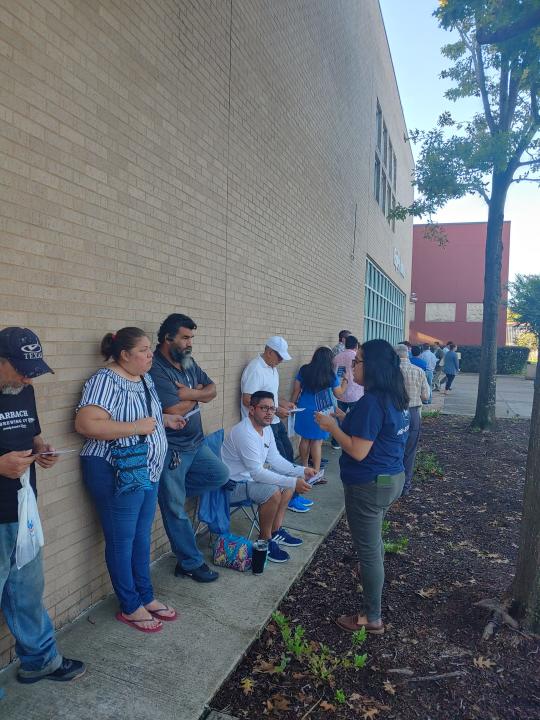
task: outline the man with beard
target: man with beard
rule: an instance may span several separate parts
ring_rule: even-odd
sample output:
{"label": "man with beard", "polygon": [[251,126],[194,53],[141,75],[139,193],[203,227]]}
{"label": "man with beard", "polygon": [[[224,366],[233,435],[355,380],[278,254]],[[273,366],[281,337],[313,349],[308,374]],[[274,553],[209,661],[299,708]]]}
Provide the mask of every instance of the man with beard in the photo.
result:
{"label": "man with beard", "polygon": [[58,653],[51,621],[43,605],[44,580],[41,551],[30,561],[18,568],[16,561],[16,548],[19,525],[18,520],[18,491],[21,487],[20,478],[30,469],[30,484],[36,494],[36,481],[35,462],[45,469],[52,467],[58,459],[53,448],[43,440],[37,413],[32,379],[46,373],[53,372],[44,361],[40,342],[36,334],[27,328],[9,327],[0,331],[0,591],[1,607],[8,626],[16,640],[15,649],[20,661],[17,677],[19,682],[29,684],[45,679],[57,681],[70,681],[84,674],[86,666],[80,661],[66,658]]}
{"label": "man with beard", "polygon": [[205,444],[199,404],[212,401],[216,396],[216,386],[209,376],[201,369],[192,357],[192,343],[197,324],[185,314],[174,313],[165,318],[158,332],[158,343],[150,372],[163,408],[164,413],[189,415],[187,425],[180,430],[167,429],[168,450],[159,484],[158,498],[165,529],[177,561],[175,576],[188,576],[200,583],[212,582],[218,578],[218,573],[210,570],[197,546],[191,522],[184,507],[186,497],[199,495],[207,491],[217,490],[228,482],[229,476],[228,468]]}

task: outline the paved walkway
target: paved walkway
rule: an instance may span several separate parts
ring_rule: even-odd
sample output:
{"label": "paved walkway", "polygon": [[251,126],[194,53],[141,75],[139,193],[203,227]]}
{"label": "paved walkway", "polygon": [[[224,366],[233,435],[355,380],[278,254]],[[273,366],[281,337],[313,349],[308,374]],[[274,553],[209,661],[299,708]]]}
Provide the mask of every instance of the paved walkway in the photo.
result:
{"label": "paved walkway", "polygon": [[[534,387],[534,380],[528,380],[521,376],[497,376],[496,417],[501,418],[531,418]],[[475,413],[478,382],[478,374],[459,373],[456,377],[451,390],[444,400],[443,414],[450,414],[474,417]]]}
{"label": "paved walkway", "polygon": [[[179,621],[165,624],[162,632],[152,635],[137,632],[115,620],[116,600],[108,598],[58,634],[59,645],[66,656],[84,659],[88,667],[86,675],[73,683],[61,684],[43,681],[31,686],[19,685],[14,678],[16,668],[12,665],[0,674],[0,686],[6,690],[6,697],[0,701],[0,719],[62,720],[198,720],[206,705],[256,637],[272,612],[340,516],[343,509],[343,493],[337,470],[338,452],[324,448],[331,462],[327,470],[328,484],[314,488],[311,494],[316,503],[310,512],[302,515],[287,512],[286,526],[304,539],[303,546],[291,550],[291,560],[284,565],[269,564],[262,576],[223,570],[218,581],[209,585],[200,585],[189,579],[175,579],[173,572],[175,561],[169,555],[156,563],[153,572],[156,596],[177,608],[182,613]],[[241,532],[243,526],[238,513],[234,518],[233,531]]]}

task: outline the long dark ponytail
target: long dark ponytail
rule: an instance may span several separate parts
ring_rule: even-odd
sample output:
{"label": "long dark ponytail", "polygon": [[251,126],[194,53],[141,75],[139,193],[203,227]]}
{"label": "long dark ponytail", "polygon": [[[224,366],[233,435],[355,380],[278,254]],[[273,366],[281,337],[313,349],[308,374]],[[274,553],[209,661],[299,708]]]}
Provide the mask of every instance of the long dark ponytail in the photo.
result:
{"label": "long dark ponytail", "polygon": [[393,348],[387,341],[378,339],[368,341],[362,345],[364,380],[364,385],[367,391],[378,394],[389,399],[396,409],[401,410],[407,409],[409,404],[409,398],[406,391],[402,373],[399,366],[399,358]]}

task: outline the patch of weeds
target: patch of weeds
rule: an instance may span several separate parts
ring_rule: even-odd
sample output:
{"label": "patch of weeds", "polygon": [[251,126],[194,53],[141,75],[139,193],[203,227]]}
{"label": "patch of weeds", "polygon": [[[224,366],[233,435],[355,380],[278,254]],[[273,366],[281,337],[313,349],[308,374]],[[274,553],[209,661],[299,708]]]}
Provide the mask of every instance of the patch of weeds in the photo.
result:
{"label": "patch of weeds", "polygon": [[[367,661],[367,654],[359,654],[358,650],[365,641],[367,636],[365,627],[352,634],[352,645],[349,651],[340,655],[327,645],[313,641],[308,641],[305,630],[302,626],[297,625],[292,629],[289,618],[276,610],[271,616],[280,632],[287,654],[282,655],[280,666],[274,667],[273,671],[283,673],[293,658],[300,663],[313,678],[331,687],[335,686],[335,673],[341,668],[355,668],[359,670],[363,668]],[[344,694],[342,701],[337,699],[337,693],[343,691],[336,691],[336,702],[343,703],[347,700]]]}
{"label": "patch of weeds", "polygon": [[417,452],[414,473],[415,478],[423,481],[435,478],[442,478],[444,474],[436,454],[433,452],[423,451],[421,450]]}
{"label": "patch of weeds", "polygon": [[405,552],[408,547],[409,541],[407,537],[401,537],[396,540],[391,540],[387,538],[391,528],[391,524],[389,521],[385,520],[382,527],[382,535],[385,552],[388,553],[400,554]]}
{"label": "patch of weeds", "polygon": [[439,409],[431,409],[433,410],[422,411],[422,419],[433,418],[437,418],[441,415],[441,410]]}

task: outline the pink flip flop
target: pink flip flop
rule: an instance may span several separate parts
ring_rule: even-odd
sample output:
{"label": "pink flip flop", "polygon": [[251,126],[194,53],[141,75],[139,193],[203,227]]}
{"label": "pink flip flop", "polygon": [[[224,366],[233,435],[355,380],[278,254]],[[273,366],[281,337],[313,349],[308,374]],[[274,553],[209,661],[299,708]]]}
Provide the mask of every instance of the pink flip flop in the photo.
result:
{"label": "pink flip flop", "polygon": [[[156,619],[163,621],[175,621],[179,616],[177,612],[172,608],[166,605],[162,608],[158,608],[157,610],[148,610],[152,616]],[[174,611],[174,615],[168,616],[161,613],[167,612],[171,612],[169,611]]]}
{"label": "pink flip flop", "polygon": [[160,631],[164,628],[162,624],[152,628],[147,627],[143,627],[138,623],[149,622],[149,619],[143,620],[130,620],[124,616],[122,612],[118,611],[115,616],[117,620],[126,624],[141,632],[146,633],[155,633]]}

